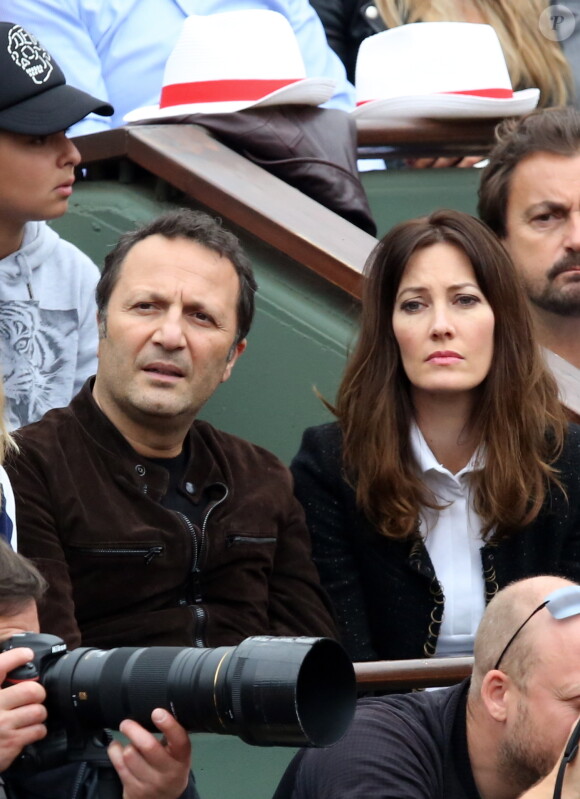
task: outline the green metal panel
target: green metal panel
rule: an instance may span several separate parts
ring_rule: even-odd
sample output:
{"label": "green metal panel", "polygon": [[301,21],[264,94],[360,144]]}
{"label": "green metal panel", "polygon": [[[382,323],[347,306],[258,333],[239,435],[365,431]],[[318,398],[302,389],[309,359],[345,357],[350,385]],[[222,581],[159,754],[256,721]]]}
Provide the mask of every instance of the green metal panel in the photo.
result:
{"label": "green metal panel", "polygon": [[[235,736],[206,733],[195,733],[190,735],[192,747],[192,768],[201,799],[271,799],[278,784],[287,766],[298,749],[293,747],[264,747],[248,745]],[[121,732],[113,731],[113,737],[124,744],[128,743],[127,739]]]}
{"label": "green metal panel", "polygon": [[477,203],[477,190],[481,170],[472,168],[430,169],[409,169],[389,169],[385,171],[365,172],[361,176],[377,226],[379,238],[383,235],[394,225],[401,221],[430,213],[438,208],[449,208],[475,214]]}
{"label": "green metal panel", "polygon": [[236,737],[215,735],[203,733],[191,736],[193,749],[192,760],[196,781],[201,799],[271,799],[276,788],[287,766],[297,749],[282,747],[257,747],[246,744]]}

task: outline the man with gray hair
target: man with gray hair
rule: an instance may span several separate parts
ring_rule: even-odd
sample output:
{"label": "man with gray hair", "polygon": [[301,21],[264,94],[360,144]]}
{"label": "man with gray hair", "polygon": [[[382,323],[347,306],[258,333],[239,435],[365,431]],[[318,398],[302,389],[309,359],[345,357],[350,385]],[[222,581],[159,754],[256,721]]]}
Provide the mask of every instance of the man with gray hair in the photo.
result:
{"label": "man with gray hair", "polygon": [[[489,603],[476,636],[472,679],[447,689],[360,700],[352,727],[337,745],[324,750],[302,750],[290,764],[274,799],[367,799],[372,796],[396,799],[547,799],[553,796],[576,799],[580,790],[580,760],[560,769],[562,751],[580,714],[580,586],[555,576],[538,576],[514,583],[499,592]],[[555,791],[560,770],[565,777],[561,794]]]}
{"label": "man with gray hair", "polygon": [[479,192],[479,215],[501,239],[519,271],[536,317],[538,339],[543,347],[547,363],[558,382],[561,398],[572,421],[580,422],[580,111],[573,108],[557,108],[536,111],[520,119],[511,119],[499,124],[496,133],[497,142],[489,157],[489,162],[482,174]]}

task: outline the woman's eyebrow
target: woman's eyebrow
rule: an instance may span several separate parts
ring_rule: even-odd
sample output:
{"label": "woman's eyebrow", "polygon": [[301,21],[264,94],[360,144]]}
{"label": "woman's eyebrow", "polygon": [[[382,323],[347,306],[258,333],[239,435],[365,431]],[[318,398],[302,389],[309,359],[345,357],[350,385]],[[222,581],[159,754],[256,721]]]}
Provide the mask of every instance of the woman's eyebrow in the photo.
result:
{"label": "woman's eyebrow", "polygon": [[[479,286],[475,283],[471,282],[464,282],[460,283],[452,284],[447,287],[447,290],[459,290],[470,287],[475,289],[480,290]],[[399,297],[407,292],[418,293],[430,290],[424,286],[410,286],[412,287],[407,287],[401,290],[397,296]]]}
{"label": "woman's eyebrow", "polygon": [[418,293],[429,290],[426,288],[428,287],[420,286],[412,286],[402,289],[397,295],[397,297],[399,297],[407,292]]}

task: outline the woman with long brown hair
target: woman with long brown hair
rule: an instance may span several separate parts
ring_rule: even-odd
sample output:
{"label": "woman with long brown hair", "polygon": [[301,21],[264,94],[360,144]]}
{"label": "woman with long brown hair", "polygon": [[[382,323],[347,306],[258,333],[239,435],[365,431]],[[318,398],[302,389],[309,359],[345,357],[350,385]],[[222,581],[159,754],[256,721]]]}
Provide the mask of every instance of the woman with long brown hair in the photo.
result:
{"label": "woman with long brown hair", "polygon": [[307,430],[292,466],[298,496],[305,509],[321,579],[334,604],[344,643],[354,660],[392,659],[469,653],[486,602],[499,588],[514,580],[540,573],[555,573],[580,582],[580,428],[566,425],[554,381],[544,365],[536,343],[527,301],[510,258],[494,235],[477,219],[456,211],[439,211],[426,218],[405,222],[392,229],[373,251],[366,266],[359,340],[347,364],[334,409],[338,422]]}

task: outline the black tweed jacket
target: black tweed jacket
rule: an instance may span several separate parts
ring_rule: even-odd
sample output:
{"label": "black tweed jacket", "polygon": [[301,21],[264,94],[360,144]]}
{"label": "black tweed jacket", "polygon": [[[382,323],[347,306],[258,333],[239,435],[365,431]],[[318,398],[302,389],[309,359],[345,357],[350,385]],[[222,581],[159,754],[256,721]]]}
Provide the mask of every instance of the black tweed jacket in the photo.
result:
{"label": "black tweed jacket", "polygon": [[[305,430],[301,447],[291,466],[295,481],[295,493],[305,509],[313,545],[313,553],[322,581],[334,604],[343,642],[354,661],[419,658],[433,655],[444,610],[444,595],[420,536],[404,541],[391,540],[379,534],[357,508],[354,492],[344,479],[341,454],[341,433],[336,422]],[[580,583],[580,426],[570,425],[563,452],[556,464],[566,495],[552,487],[539,515],[534,522],[505,541],[482,544],[481,555],[487,602],[501,588],[512,581],[540,574],[556,574]]]}

